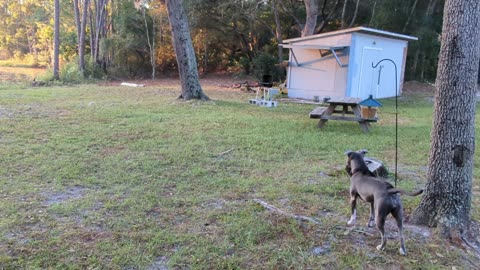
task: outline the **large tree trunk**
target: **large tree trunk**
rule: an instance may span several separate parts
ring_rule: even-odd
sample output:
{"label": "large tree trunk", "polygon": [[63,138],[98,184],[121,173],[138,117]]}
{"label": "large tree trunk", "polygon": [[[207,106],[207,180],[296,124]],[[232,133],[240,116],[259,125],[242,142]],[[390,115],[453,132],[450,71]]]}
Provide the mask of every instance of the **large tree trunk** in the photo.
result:
{"label": "large tree trunk", "polygon": [[432,142],[429,160],[428,179],[425,189],[425,193],[419,206],[412,215],[411,222],[433,226],[439,225],[444,236],[460,235],[468,229],[470,218],[473,161],[475,146],[476,77],[480,55],[480,2],[476,0],[448,0],[445,5],[441,48],[437,73],[433,127],[431,135]]}
{"label": "large tree trunk", "polygon": [[54,33],[53,64],[53,75],[55,80],[59,80],[59,57],[60,35],[60,7],[59,0],[55,0],[54,3]]}
{"label": "large tree trunk", "polygon": [[209,98],[204,94],[200,85],[199,80],[196,58],[190,35],[190,32],[187,18],[181,0],[166,0],[168,15],[172,33],[172,39],[178,66],[182,89],[182,93],[180,97],[186,100],[197,99],[208,100]]}
{"label": "large tree trunk", "polygon": [[306,22],[303,28],[301,35],[302,37],[312,35],[315,33],[316,23],[317,25],[318,9],[318,0],[304,0],[305,4],[306,14]]}

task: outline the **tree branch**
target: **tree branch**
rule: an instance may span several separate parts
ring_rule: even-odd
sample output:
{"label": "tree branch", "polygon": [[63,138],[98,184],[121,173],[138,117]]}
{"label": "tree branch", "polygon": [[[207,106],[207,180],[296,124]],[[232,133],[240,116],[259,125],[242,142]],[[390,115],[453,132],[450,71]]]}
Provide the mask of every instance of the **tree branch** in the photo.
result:
{"label": "tree branch", "polygon": [[320,224],[320,222],[312,218],[304,216],[292,214],[284,211],[263,201],[259,199],[253,199],[253,201],[259,204],[268,210],[275,213],[291,218],[293,218],[300,221],[306,221],[311,222],[315,224]]}

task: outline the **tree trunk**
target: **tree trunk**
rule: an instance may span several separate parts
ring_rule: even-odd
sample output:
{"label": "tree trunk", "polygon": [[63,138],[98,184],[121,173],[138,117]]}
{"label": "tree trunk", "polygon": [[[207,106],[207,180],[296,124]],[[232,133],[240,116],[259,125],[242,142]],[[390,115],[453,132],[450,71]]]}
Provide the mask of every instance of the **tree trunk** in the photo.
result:
{"label": "tree trunk", "polygon": [[337,0],[334,2],[332,7],[328,13],[324,12],[326,11],[327,3],[329,1],[325,0],[322,9],[322,16],[323,20],[319,26],[317,26],[314,33],[321,33],[328,24],[330,21],[334,16],[336,12],[337,7],[339,3],[339,0]]}
{"label": "tree trunk", "polygon": [[53,61],[53,75],[55,80],[59,80],[59,60],[60,32],[60,7],[59,0],[55,0],[54,3],[54,30]]}
{"label": "tree trunk", "polygon": [[360,0],[357,0],[356,2],[355,11],[354,9],[354,14],[350,23],[348,27],[350,28],[354,25],[358,12],[358,11]]}
{"label": "tree trunk", "polygon": [[90,29],[90,41],[89,39],[90,47],[90,55],[93,66],[96,63],[92,62],[94,61],[94,53],[95,49],[94,36],[94,29],[93,16],[93,12],[91,6],[88,6],[90,15],[89,17]]}
{"label": "tree trunk", "polygon": [[344,29],[346,26],[345,17],[347,4],[348,2],[348,0],[344,0],[341,16],[341,27],[339,28]]}
{"label": "tree trunk", "polygon": [[[279,0],[272,0],[272,6],[274,15],[275,23],[275,34],[278,44],[282,44],[283,42],[282,34],[282,30],[280,18],[278,8],[277,1]],[[278,59],[279,63],[283,61],[283,48],[279,46],[278,47]]]}
{"label": "tree trunk", "polygon": [[89,7],[90,3],[90,0],[84,0],[82,17],[81,24],[80,32],[79,49],[79,67],[82,74],[83,75],[85,75],[85,42],[86,26]]}
{"label": "tree trunk", "polygon": [[277,8],[282,9],[282,13],[283,12],[287,14],[295,21],[295,25],[293,28],[299,32],[300,33],[301,33],[303,28],[302,24],[300,20],[290,8],[286,7],[282,0],[276,0]]}
{"label": "tree trunk", "polygon": [[317,24],[318,10],[318,0],[304,0],[305,4],[306,14],[306,22],[303,28],[301,35],[302,37],[312,35],[314,34],[316,25]]}
{"label": "tree trunk", "polygon": [[203,73],[206,74],[208,69],[208,57],[207,44],[208,46],[207,39],[207,29],[205,28],[203,33],[204,53]]}
{"label": "tree trunk", "polygon": [[147,39],[147,43],[149,48],[150,62],[152,68],[152,72],[151,79],[155,81],[156,73],[156,64],[155,49],[156,51],[155,44],[155,21],[153,17],[152,20],[152,38],[150,38],[149,30],[147,21],[146,12],[146,7],[142,5],[142,11],[144,20],[145,28]]}
{"label": "tree trunk", "polygon": [[375,14],[376,7],[377,1],[374,1],[374,4],[373,4],[371,16],[368,24],[368,27],[372,27],[372,25]]}
{"label": "tree trunk", "polygon": [[183,98],[184,100],[197,99],[208,100],[209,98],[204,94],[199,82],[197,63],[191,39],[187,17],[183,8],[181,0],[166,0],[167,11],[172,32],[172,37],[173,45],[176,56],[182,89],[182,93],[179,98]]}
{"label": "tree trunk", "polygon": [[411,20],[415,11],[417,3],[418,3],[418,0],[415,0],[413,4],[409,15],[402,30],[402,33],[405,33],[409,23],[410,23]]}
{"label": "tree trunk", "polygon": [[475,146],[476,79],[480,57],[480,1],[476,0],[447,0],[444,11],[442,39],[437,73],[433,127],[431,135],[432,142],[429,159],[429,168],[427,174],[427,182],[424,195],[419,206],[412,215],[411,221],[417,224],[422,224],[440,227],[440,232],[446,237],[461,235],[468,229],[470,218],[473,161]]}
{"label": "tree trunk", "polygon": [[480,64],[479,62],[479,67],[478,78],[477,83],[480,84]]}
{"label": "tree trunk", "polygon": [[426,55],[423,51],[420,55],[421,57],[421,62],[420,60],[421,66],[419,74],[420,81],[425,81],[425,71],[426,59]]}
{"label": "tree trunk", "polygon": [[[99,52],[101,39],[105,37],[106,32],[107,10],[108,0],[94,0],[95,14],[90,11],[91,23],[91,30],[92,36],[91,34],[92,40],[91,44],[92,44],[91,48],[92,52],[92,61],[98,65],[102,64],[102,61],[100,61],[100,56]],[[94,21],[93,19],[94,16]]]}
{"label": "tree trunk", "polygon": [[77,31],[77,36],[78,40],[77,41],[79,60],[79,69],[83,76],[84,75],[85,65],[85,42],[86,24],[88,13],[89,8],[88,8],[90,3],[89,0],[84,0],[83,5],[82,15],[82,19],[80,21],[80,13],[79,2],[78,0],[74,0],[74,4],[75,20]]}
{"label": "tree trunk", "polygon": [[75,0],[73,1],[74,17],[77,33],[77,44],[79,44],[80,40],[80,33],[81,29],[80,20],[79,1],[80,0]]}
{"label": "tree trunk", "polygon": [[[431,18],[435,10],[438,0],[429,0],[423,19],[422,26],[423,28],[427,29],[431,28],[432,22]],[[427,64],[428,66],[427,59],[427,55],[428,53],[424,47],[419,47],[418,50],[420,51],[419,54],[420,57],[418,62],[420,71],[417,76],[417,73],[414,73],[416,78],[417,77],[421,80],[419,81],[424,81],[425,79],[425,68]],[[419,34],[422,36],[424,34]]]}
{"label": "tree trunk", "polygon": [[420,48],[417,48],[415,52],[414,57],[413,63],[411,67],[411,72],[412,76],[414,79],[418,79],[417,70],[420,54]]}

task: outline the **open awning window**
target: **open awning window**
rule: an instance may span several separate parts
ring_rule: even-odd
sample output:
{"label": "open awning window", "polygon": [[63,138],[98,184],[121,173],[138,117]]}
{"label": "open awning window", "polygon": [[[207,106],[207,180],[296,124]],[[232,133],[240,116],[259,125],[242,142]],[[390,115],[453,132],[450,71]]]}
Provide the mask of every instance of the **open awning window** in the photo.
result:
{"label": "open awning window", "polygon": [[[295,50],[299,49],[302,50],[318,50],[321,58],[330,55],[330,54],[334,56],[337,62],[340,67],[346,67],[349,65],[347,64],[343,64],[340,59],[339,56],[340,54],[344,54],[346,50],[348,50],[350,46],[332,46],[310,45],[305,45],[301,44],[297,45],[293,44],[282,44],[278,45],[284,48],[290,49],[291,52],[293,57],[294,64],[297,66],[301,66],[306,63],[300,63],[297,58],[295,54]],[[310,60],[309,63],[311,62]]]}

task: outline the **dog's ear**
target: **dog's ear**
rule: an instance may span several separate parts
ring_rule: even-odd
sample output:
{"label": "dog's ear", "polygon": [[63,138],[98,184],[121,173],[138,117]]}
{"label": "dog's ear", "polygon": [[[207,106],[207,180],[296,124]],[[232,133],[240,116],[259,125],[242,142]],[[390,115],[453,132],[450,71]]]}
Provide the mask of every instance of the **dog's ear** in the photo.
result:
{"label": "dog's ear", "polygon": [[368,151],[367,149],[360,149],[362,150],[358,150],[357,152],[363,155],[364,157],[366,153],[367,155]]}
{"label": "dog's ear", "polygon": [[346,150],[344,154],[348,156],[350,156],[350,154],[354,151],[348,150],[347,151]]}

